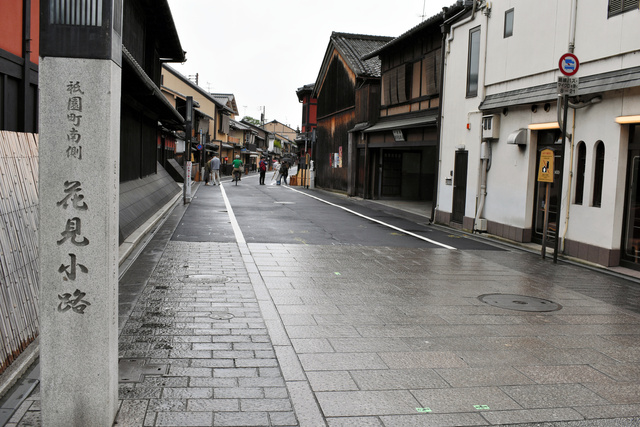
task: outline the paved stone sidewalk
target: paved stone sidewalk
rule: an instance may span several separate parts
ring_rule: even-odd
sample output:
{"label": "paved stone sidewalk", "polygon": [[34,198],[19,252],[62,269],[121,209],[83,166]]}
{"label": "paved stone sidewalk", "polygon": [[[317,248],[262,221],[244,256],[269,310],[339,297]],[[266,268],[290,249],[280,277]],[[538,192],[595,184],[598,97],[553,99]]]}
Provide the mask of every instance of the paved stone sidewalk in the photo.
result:
{"label": "paved stone sidewalk", "polygon": [[[236,243],[195,243],[170,241],[120,335],[120,410],[115,424],[122,426],[298,426],[298,421],[246,267],[246,261]],[[36,389],[14,415],[7,427],[40,425],[39,393]],[[131,379],[123,375],[123,363],[134,367]],[[148,374],[136,377],[141,371]]]}
{"label": "paved stone sidewalk", "polygon": [[145,375],[143,382],[120,385],[121,409],[117,420],[118,426],[167,426],[172,425],[205,426],[292,426],[298,424],[279,365],[248,274],[237,244],[170,242],[120,337],[120,358],[148,358],[147,364],[166,365],[167,375]]}

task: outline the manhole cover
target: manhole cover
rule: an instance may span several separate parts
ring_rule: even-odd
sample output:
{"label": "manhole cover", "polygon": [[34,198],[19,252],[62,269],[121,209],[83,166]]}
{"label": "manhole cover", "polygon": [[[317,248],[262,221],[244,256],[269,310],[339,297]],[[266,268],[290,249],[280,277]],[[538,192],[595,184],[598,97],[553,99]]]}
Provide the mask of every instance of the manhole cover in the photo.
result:
{"label": "manhole cover", "polygon": [[563,307],[559,304],[545,299],[521,295],[505,294],[486,294],[478,297],[479,300],[487,304],[500,308],[522,311],[533,312],[543,312],[558,311]]}
{"label": "manhole cover", "polygon": [[228,320],[233,318],[236,317],[232,314],[224,312],[214,312],[209,315],[210,318],[217,320]]}
{"label": "manhole cover", "polygon": [[222,284],[227,282],[231,280],[229,277],[225,276],[216,275],[200,274],[195,274],[191,275],[185,275],[181,282],[195,283],[212,284]]}

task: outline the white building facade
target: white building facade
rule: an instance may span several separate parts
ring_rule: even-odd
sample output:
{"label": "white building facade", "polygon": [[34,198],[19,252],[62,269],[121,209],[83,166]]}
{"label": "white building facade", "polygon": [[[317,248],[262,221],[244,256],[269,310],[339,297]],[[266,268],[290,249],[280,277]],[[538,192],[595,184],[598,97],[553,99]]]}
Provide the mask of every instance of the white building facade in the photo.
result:
{"label": "white building facade", "polygon": [[[546,228],[551,237],[559,235],[559,248],[562,253],[602,265],[640,265],[640,14],[638,0],[496,0],[467,2],[468,10],[445,24],[446,35],[441,122],[441,141],[436,222],[489,233],[519,242],[542,242],[545,226],[545,210],[548,214]],[[578,88],[569,99],[566,126],[568,135],[562,151],[562,98],[558,97],[557,81],[562,75],[559,66],[561,57],[570,51],[579,59]],[[544,149],[553,150],[555,165],[552,183],[539,182],[540,154]]]}

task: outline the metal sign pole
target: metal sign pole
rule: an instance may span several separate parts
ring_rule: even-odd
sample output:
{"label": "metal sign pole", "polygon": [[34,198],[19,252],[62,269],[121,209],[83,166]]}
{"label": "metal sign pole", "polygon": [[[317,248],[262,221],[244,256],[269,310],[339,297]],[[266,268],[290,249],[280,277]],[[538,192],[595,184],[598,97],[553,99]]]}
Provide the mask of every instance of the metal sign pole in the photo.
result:
{"label": "metal sign pole", "polygon": [[543,236],[541,254],[543,260],[546,256],[546,251],[548,231],[549,215],[550,183],[546,183],[545,188],[545,198],[544,221]]}
{"label": "metal sign pole", "polygon": [[565,151],[566,135],[568,112],[568,94],[563,94],[563,113],[562,134],[562,138],[560,158],[559,181],[557,195],[558,193],[557,200],[556,227],[555,234],[554,253],[553,262],[557,263],[559,241],[560,237],[560,226],[563,190],[563,179],[564,159]]}
{"label": "metal sign pole", "polygon": [[186,147],[185,152],[185,167],[183,193],[183,203],[186,204],[190,203],[191,199],[191,176],[192,172],[191,151],[192,114],[193,112],[193,99],[190,95],[186,97],[185,130],[185,143]]}

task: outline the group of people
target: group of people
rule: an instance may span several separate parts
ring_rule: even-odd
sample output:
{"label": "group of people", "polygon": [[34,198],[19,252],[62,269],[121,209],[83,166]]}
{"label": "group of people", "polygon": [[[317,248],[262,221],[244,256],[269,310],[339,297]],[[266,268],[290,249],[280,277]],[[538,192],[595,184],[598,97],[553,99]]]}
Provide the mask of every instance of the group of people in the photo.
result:
{"label": "group of people", "polygon": [[[215,155],[207,164],[207,170],[205,174],[205,185],[209,185],[210,181],[212,185],[220,185],[220,159]],[[281,165],[276,159],[273,166],[274,172],[272,179],[276,178],[276,185],[281,185],[282,179],[286,185],[290,165],[287,161],[283,161]],[[267,160],[263,157],[258,164],[258,169],[260,176],[259,181],[259,185],[265,185],[266,172],[268,168]],[[234,177],[238,171],[240,181],[244,165],[239,155],[236,155],[232,163]]]}

